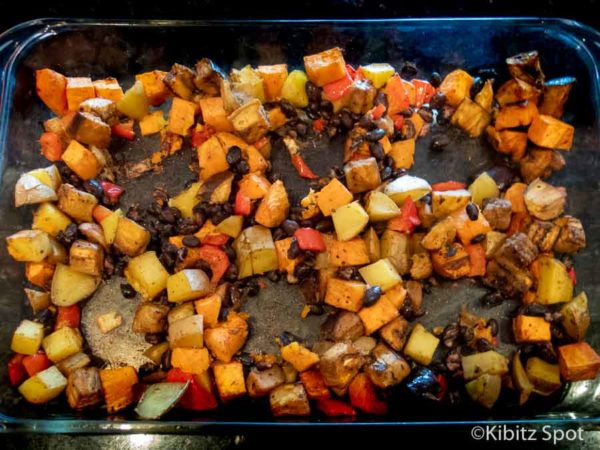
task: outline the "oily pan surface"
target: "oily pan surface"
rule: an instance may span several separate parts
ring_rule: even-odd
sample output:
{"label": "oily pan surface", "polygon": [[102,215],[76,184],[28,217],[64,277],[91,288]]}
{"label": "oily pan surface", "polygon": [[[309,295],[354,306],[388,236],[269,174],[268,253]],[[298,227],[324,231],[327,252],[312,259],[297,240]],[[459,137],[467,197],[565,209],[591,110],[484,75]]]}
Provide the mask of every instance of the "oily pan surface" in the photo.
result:
{"label": "oily pan surface", "polygon": [[[574,49],[560,36],[543,36],[543,30],[486,29],[475,26],[441,28],[437,34],[420,27],[366,26],[268,27],[261,27],[135,30],[102,28],[61,34],[37,45],[19,65],[2,175],[0,237],[4,237],[30,224],[31,208],[12,208],[13,187],[19,173],[48,163],[40,157],[36,141],[48,112],[33,94],[33,69],[50,66],[70,75],[115,76],[127,87],[133,73],[154,69],[166,69],[174,62],[189,64],[206,55],[223,67],[276,63],[301,64],[301,55],[337,45],[345,49],[346,59],[352,64],[386,61],[398,68],[405,59],[416,62],[424,79],[434,70],[444,73],[457,66],[470,70],[490,66],[502,71],[504,56],[535,48],[540,52],[547,76],[573,75],[579,78],[567,106],[566,121],[576,126],[574,150],[565,155],[568,166],[549,180],[568,189],[568,211],[583,220],[589,244],[575,259],[579,288],[585,290],[593,303],[600,293],[600,286],[594,275],[600,244],[598,185],[596,172],[600,162],[596,95],[584,59],[565,53]],[[122,280],[115,276],[89,300],[83,310],[82,328],[93,355],[109,365],[130,364],[139,367],[145,360],[141,353],[149,344],[129,330],[137,301],[123,298],[118,287]],[[304,303],[299,289],[282,281],[276,284],[266,281],[267,286],[241,308],[250,314],[251,335],[243,351],[274,352],[277,348],[274,338],[286,330],[312,343],[318,339],[320,325],[326,316],[299,317]],[[412,174],[427,179],[430,183],[448,180],[469,181],[478,173],[503,161],[483,140],[471,139],[456,129],[447,128],[450,144],[442,154],[429,151],[430,136],[418,140]],[[495,308],[483,308],[479,300],[487,291],[471,280],[443,283],[424,296],[425,315],[419,319],[426,327],[443,326],[455,320],[462,304],[481,316],[498,319],[500,325],[499,339],[507,350],[511,337],[507,314],[517,308],[517,302],[507,302]],[[127,190],[120,204],[123,211],[136,202],[143,208],[151,202],[151,190],[162,184],[172,196],[196,176],[187,168],[196,152],[188,148],[165,161],[162,172],[120,182]],[[597,413],[597,382],[573,383],[560,395],[531,402],[524,410],[510,406],[493,412],[496,417],[509,418],[574,411],[583,414]],[[3,245],[0,251],[0,313],[5,320],[0,337],[0,358],[7,359],[11,331],[28,312],[21,286],[23,278],[20,266],[10,261]],[[438,407],[400,398],[394,403],[386,420],[452,419],[483,417],[472,405],[449,415]],[[41,408],[28,408],[5,382],[0,387],[0,412],[18,417],[82,417],[55,401]],[[342,163],[342,138],[324,139],[309,143],[302,152],[307,162],[318,175],[327,175],[331,167]],[[297,175],[281,142],[276,140],[271,159],[275,172],[280,174],[294,204],[308,191],[308,184]],[[245,399],[230,407],[220,408],[218,412],[197,415],[204,420],[271,420],[267,407]],[[159,148],[157,137],[116,144],[114,154],[118,164],[140,160]],[[99,314],[116,309],[125,320],[117,332],[101,335],[94,320]],[[599,308],[591,308],[592,322],[588,339],[593,346],[598,345]],[[189,413],[174,412],[175,418],[190,420]],[[87,413],[85,417],[103,417],[103,411]]]}

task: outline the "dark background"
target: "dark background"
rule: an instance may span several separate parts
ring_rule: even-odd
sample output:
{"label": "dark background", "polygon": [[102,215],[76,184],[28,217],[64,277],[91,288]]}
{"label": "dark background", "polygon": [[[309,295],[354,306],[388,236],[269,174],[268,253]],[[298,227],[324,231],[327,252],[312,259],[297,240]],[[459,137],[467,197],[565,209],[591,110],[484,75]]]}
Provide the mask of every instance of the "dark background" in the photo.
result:
{"label": "dark background", "polygon": [[[515,16],[560,17],[576,20],[600,29],[599,0],[547,0],[543,1],[487,0],[454,1],[448,0],[391,0],[311,0],[305,1],[283,0],[268,3],[260,0],[247,0],[243,2],[228,2],[224,0],[208,0],[202,1],[186,0],[138,1],[93,0],[30,2],[21,0],[0,6],[0,32],[24,21],[42,17],[67,17],[110,19],[209,19],[338,18],[358,19],[365,18]],[[205,435],[189,436],[150,435],[146,436],[63,436],[17,435],[0,437],[0,448],[7,449],[45,448],[54,449],[86,449],[105,448],[109,449],[146,448],[158,449],[221,448],[291,447],[320,448],[333,445],[337,450],[349,448],[386,449],[392,450],[414,446],[429,448],[507,448],[550,448],[544,443],[529,443],[479,444],[471,439],[468,428],[427,428],[411,429],[373,428],[367,429],[330,429],[326,431],[316,431],[281,429],[266,429],[259,431],[238,430],[235,434],[209,429]],[[563,443],[558,448],[600,449],[600,431],[585,432],[586,442]]]}

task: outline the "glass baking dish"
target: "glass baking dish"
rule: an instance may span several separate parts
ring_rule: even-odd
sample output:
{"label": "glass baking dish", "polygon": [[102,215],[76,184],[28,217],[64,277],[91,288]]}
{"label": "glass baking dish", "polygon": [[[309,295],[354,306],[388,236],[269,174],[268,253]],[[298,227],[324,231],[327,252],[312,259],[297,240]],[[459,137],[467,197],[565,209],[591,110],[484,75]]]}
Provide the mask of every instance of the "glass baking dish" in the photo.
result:
{"label": "glass baking dish", "polygon": [[[348,63],[389,62],[397,68],[405,60],[414,61],[425,78],[433,71],[445,73],[457,66],[469,70],[487,67],[503,69],[505,56],[536,48],[542,56],[543,68],[549,78],[567,75],[578,77],[568,104],[565,119],[576,127],[574,151],[566,155],[567,168],[553,177],[554,183],[568,187],[570,212],[581,218],[587,230],[588,246],[576,259],[578,283],[585,289],[591,301],[592,326],[587,340],[597,349],[600,345],[600,309],[595,305],[600,292],[596,258],[600,250],[600,201],[596,171],[600,168],[600,96],[599,83],[600,33],[588,27],[569,20],[526,18],[475,19],[429,19],[341,21],[110,21],[40,19],[19,25],[0,36],[0,212],[0,239],[30,225],[31,209],[13,207],[13,186],[19,174],[44,164],[36,141],[49,112],[35,96],[33,72],[36,68],[51,67],[71,76],[116,77],[127,86],[133,74],[152,69],[167,69],[175,62],[191,65],[200,57],[209,57],[224,68],[284,62],[300,67],[303,55],[335,46],[343,47]],[[600,381],[572,383],[551,400],[538,399],[522,408],[500,408],[490,413],[474,410],[472,405],[452,410],[399,398],[386,417],[362,418],[350,423],[317,418],[281,420],[271,418],[266,402],[237,401],[213,413],[195,414],[175,410],[163,420],[154,422],[136,420],[133,412],[106,419],[102,411],[83,414],[69,410],[64,401],[55,401],[39,408],[26,404],[8,383],[5,362],[9,353],[10,338],[17,323],[29,313],[22,287],[22,266],[11,261],[3,243],[0,247],[0,315],[5,323],[0,329],[0,419],[3,431],[78,432],[191,432],[203,430],[208,426],[339,425],[363,424],[378,425],[448,425],[511,422],[597,422],[600,418]],[[452,141],[453,152],[429,153],[427,138],[419,141],[414,172],[435,181],[465,178],[490,165],[488,144],[457,134]],[[422,320],[430,324],[448,312],[442,307],[447,299],[442,291],[430,301],[433,311]]]}

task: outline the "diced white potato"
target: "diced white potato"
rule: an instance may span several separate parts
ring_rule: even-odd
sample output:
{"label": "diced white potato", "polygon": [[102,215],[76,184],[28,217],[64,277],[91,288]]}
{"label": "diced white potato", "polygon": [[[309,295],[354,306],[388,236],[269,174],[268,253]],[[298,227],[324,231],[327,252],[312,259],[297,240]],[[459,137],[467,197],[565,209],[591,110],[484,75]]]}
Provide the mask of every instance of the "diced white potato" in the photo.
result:
{"label": "diced white potato", "polygon": [[52,303],[58,306],[70,306],[77,303],[93,294],[100,282],[100,278],[76,271],[64,264],[58,264],[55,269],[54,274],[52,279],[51,296]]}
{"label": "diced white potato", "polygon": [[342,206],[338,208],[333,212],[332,217],[338,240],[343,241],[347,241],[358,235],[365,227],[369,221],[369,216],[357,200],[347,205]]}
{"label": "diced white potato", "polygon": [[427,181],[421,178],[408,175],[405,175],[396,179],[387,185],[384,190],[384,193],[400,206],[406,198],[411,197],[412,200],[417,200],[431,191],[431,186]]}
{"label": "diced white potato", "polygon": [[11,345],[11,351],[22,354],[31,355],[35,354],[39,349],[42,343],[44,336],[43,324],[27,320],[23,320],[13,334]]}
{"label": "diced white potato", "polygon": [[167,280],[167,288],[168,300],[171,302],[183,302],[199,298],[206,295],[210,292],[210,281],[207,275],[201,269],[185,269],[173,275],[169,276]]}
{"label": "diced white potato", "polygon": [[31,377],[19,386],[19,391],[28,402],[34,404],[44,404],[60,395],[67,385],[67,380],[58,369],[56,366],[52,366]]}

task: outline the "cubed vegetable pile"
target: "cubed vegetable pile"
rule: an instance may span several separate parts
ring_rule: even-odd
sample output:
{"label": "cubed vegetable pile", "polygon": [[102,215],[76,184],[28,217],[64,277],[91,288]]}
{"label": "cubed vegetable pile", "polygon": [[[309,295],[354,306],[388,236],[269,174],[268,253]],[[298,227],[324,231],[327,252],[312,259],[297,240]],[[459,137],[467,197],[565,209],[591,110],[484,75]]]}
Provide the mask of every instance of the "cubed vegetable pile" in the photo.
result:
{"label": "cubed vegetable pile", "polygon": [[[569,382],[594,379],[600,370],[600,356],[584,340],[591,320],[586,292],[578,290],[571,257],[587,245],[583,224],[567,212],[567,191],[543,180],[566,163],[560,153],[572,149],[574,128],[561,119],[574,78],[546,80],[536,51],[507,58],[510,79],[494,90],[495,80],[457,69],[442,77],[434,72],[429,81],[416,78],[413,64],[398,70],[388,63],[350,66],[338,47],[304,57],[304,68],[288,71],[287,64],[232,69],[228,75],[206,58],[191,68],[176,63],[169,72],[155,70],[135,75],[135,83],[124,91],[115,78],[68,77],[48,68],[36,70],[36,94],[55,115],[46,121],[40,140],[41,153],[51,164],[22,174],[15,187],[15,206],[35,205],[32,226],[5,238],[10,256],[25,264],[26,294],[33,314],[15,329],[8,366],[9,380],[30,404],[44,404],[64,394],[72,409],[104,408],[111,415],[138,403],[135,412],[144,419],[158,419],[174,407],[197,411],[211,410],[242,396],[267,397],[274,416],[307,416],[316,411],[328,417],[385,414],[393,400],[390,388],[398,385],[423,401],[452,403],[463,394],[483,408],[493,408],[503,390],[523,405],[532,395],[550,396]],[[299,285],[306,301],[302,316],[326,313],[319,342],[307,342],[287,332],[277,337],[280,354],[242,352],[249,333],[249,317],[240,306],[266,286],[262,278]],[[81,309],[102,283],[120,275],[122,295],[138,306],[132,323],[126,323],[118,310],[97,316],[97,326],[103,334],[125,326],[146,337],[144,366],[94,367],[80,329]],[[478,173],[470,184],[452,180],[434,183],[407,173],[414,163],[417,139],[435,129],[432,151],[443,150],[443,127],[451,122],[472,137],[486,135],[495,151],[506,155],[506,166]],[[472,278],[491,289],[484,299],[490,305],[509,300],[521,302],[512,320],[512,355],[499,350],[498,322],[467,311],[430,330],[417,321],[427,310],[426,294],[433,283]],[[197,179],[177,194],[156,188],[148,211],[118,208],[125,181],[159,169],[164,158],[190,149],[197,158],[191,168]],[[344,165],[322,176],[308,166],[302,153],[313,138],[344,136]],[[292,204],[284,179],[273,172],[269,159],[276,142],[286,149],[298,176],[311,180],[311,187],[298,204]],[[160,134],[160,149],[138,162],[116,168],[112,161],[111,142]]]}

